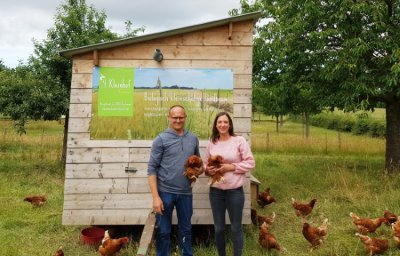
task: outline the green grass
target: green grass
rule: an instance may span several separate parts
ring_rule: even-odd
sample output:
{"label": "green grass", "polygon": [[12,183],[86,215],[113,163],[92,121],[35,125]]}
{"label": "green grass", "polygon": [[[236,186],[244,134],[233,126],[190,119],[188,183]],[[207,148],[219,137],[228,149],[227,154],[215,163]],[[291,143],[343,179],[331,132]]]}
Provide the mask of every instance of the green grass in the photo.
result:
{"label": "green grass", "polygon": [[[276,213],[276,220],[271,226],[271,231],[287,251],[282,255],[298,256],[307,255],[366,255],[363,247],[358,238],[353,235],[356,231],[349,216],[350,211],[365,217],[374,217],[381,216],[386,208],[400,215],[400,206],[398,202],[400,178],[399,174],[387,174],[384,170],[384,140],[346,134],[340,134],[341,146],[339,147],[338,133],[318,128],[311,128],[311,138],[307,141],[303,136],[303,126],[286,122],[277,135],[273,121],[258,121],[253,124],[252,146],[256,159],[256,168],[252,174],[261,181],[260,189],[271,187],[271,193],[278,201],[262,209],[256,206],[260,214]],[[29,122],[27,135],[19,136],[12,129],[12,123],[6,120],[0,120],[0,239],[2,243],[0,255],[53,255],[58,246],[63,246],[65,255],[99,255],[95,247],[85,246],[80,242],[79,235],[82,226],[62,226],[61,221],[63,206],[63,195],[64,173],[59,163],[62,144],[62,125],[56,122]],[[300,201],[307,201],[314,197],[318,199],[314,211],[306,220],[318,226],[324,218],[329,218],[329,233],[324,244],[312,252],[301,233],[303,220],[295,215],[290,203],[291,196]],[[245,249],[243,255],[278,255],[277,253],[263,250],[258,246],[258,229],[251,225],[245,227]],[[382,225],[374,236],[389,238],[390,248],[385,255],[399,255],[400,251],[394,245],[389,226]],[[46,194],[49,200],[43,207],[33,208],[21,199],[30,194]],[[204,256],[216,255],[212,237],[210,245],[194,246],[195,255]],[[123,249],[119,255],[136,255],[138,239]],[[232,242],[228,238],[228,255],[232,255]]]}

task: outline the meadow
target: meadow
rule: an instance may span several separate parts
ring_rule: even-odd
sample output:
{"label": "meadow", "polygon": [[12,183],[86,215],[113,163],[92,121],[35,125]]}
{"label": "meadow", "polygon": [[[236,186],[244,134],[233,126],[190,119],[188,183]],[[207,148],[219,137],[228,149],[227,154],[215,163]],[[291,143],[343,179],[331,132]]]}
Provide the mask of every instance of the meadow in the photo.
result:
{"label": "meadow", "polygon": [[[400,188],[400,175],[386,173],[384,169],[385,140],[363,136],[358,136],[312,127],[311,136],[307,141],[304,137],[304,127],[300,124],[285,122],[279,133],[275,133],[275,124],[266,117],[261,121],[253,121],[252,132],[252,147],[256,160],[256,168],[252,174],[261,182],[260,189],[270,186],[272,194],[278,201],[262,209],[254,206],[260,214],[268,215],[275,211],[277,217],[270,230],[286,250],[281,255],[299,256],[306,255],[335,255],[339,256],[366,255],[363,245],[355,235],[356,230],[348,213],[353,212],[363,217],[375,217],[382,216],[385,209],[400,214]],[[53,255],[58,247],[62,245],[65,255],[99,255],[95,247],[84,245],[80,242],[79,235],[82,226],[62,226],[61,221],[63,198],[64,170],[59,161],[61,155],[63,126],[56,122],[29,122],[26,135],[18,136],[13,129],[11,121],[0,119],[0,239],[2,243],[0,255]],[[310,253],[308,243],[301,234],[303,220],[296,216],[290,202],[292,197],[300,201],[309,201],[312,197],[318,200],[312,213],[306,220],[313,225],[319,225],[325,217],[329,219],[328,236],[323,244]],[[260,248],[258,244],[258,228],[249,224],[245,229],[245,247],[243,255],[280,255],[274,251],[270,252]],[[400,249],[395,248],[389,226],[382,225],[373,236],[389,239],[390,248],[384,255],[400,255]],[[194,255],[204,256],[217,255],[212,236],[203,244],[195,244]],[[22,200],[28,194],[46,194],[49,200],[43,207],[35,208]],[[119,255],[136,255],[138,240],[135,236],[133,240]],[[228,238],[228,255],[232,255],[231,242]]]}

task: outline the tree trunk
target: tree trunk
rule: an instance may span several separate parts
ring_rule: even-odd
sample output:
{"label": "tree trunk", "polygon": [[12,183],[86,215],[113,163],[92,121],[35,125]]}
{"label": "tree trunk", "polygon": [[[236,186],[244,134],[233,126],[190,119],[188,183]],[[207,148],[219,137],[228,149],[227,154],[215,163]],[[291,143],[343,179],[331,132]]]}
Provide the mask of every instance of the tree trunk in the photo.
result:
{"label": "tree trunk", "polygon": [[275,116],[276,120],[276,132],[279,133],[279,115],[277,115]]}
{"label": "tree trunk", "polygon": [[305,132],[306,140],[308,140],[310,135],[310,114],[311,113],[307,112],[305,114],[305,121],[306,125]]}
{"label": "tree trunk", "polygon": [[394,100],[386,102],[386,148],[385,167],[389,172],[400,171],[400,101]]}

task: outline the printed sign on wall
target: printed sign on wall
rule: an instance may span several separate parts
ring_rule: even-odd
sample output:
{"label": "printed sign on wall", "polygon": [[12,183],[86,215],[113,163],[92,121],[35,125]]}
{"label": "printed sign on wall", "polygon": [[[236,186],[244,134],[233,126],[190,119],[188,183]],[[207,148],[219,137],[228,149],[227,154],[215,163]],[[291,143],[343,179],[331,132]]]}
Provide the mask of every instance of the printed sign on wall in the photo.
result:
{"label": "printed sign on wall", "polygon": [[170,107],[177,104],[184,106],[187,113],[186,128],[195,134],[201,139],[208,139],[211,133],[212,122],[216,114],[222,110],[233,114],[233,72],[229,69],[186,69],[124,68],[96,67],[93,72],[92,117],[90,128],[91,139],[153,139],[160,132],[168,127],[167,113]]}

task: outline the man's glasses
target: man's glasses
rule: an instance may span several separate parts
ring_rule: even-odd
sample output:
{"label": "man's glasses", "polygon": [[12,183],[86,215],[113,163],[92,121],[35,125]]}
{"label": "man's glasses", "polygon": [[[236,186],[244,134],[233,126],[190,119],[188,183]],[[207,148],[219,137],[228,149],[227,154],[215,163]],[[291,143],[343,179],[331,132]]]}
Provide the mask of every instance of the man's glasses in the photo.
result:
{"label": "man's glasses", "polygon": [[182,120],[183,120],[187,117],[169,117],[175,121]]}

